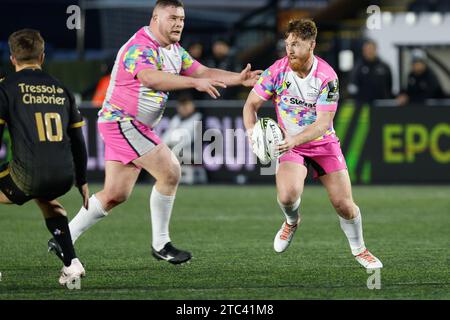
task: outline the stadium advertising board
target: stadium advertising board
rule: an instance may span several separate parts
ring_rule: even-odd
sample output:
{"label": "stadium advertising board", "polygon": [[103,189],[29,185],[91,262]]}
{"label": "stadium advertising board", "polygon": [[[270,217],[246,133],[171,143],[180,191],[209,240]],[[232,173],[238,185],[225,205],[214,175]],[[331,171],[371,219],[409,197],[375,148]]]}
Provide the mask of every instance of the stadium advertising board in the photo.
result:
{"label": "stadium advertising board", "polygon": [[371,141],[372,181],[382,183],[450,182],[450,108],[440,107],[432,107],[384,108],[371,108]]}

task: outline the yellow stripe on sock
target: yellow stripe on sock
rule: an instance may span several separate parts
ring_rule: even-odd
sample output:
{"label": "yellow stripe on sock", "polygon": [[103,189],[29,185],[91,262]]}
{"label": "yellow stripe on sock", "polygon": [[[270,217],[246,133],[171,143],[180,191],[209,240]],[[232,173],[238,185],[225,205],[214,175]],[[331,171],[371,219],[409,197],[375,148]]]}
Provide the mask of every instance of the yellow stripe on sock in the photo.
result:
{"label": "yellow stripe on sock", "polygon": [[10,173],[10,168],[8,167],[7,169],[1,172],[0,173],[0,178],[2,178],[6,176]]}
{"label": "yellow stripe on sock", "polygon": [[77,128],[81,127],[85,125],[85,121],[80,121],[82,122],[78,122],[70,125],[70,128]]}

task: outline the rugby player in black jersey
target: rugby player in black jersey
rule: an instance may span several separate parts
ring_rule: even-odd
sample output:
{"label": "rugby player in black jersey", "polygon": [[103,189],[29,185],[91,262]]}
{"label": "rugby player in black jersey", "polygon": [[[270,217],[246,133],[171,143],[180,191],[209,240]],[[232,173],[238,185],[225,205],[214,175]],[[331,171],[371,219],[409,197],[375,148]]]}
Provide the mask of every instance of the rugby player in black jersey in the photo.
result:
{"label": "rugby player in black jersey", "polygon": [[72,242],[66,212],[62,206],[56,199],[69,191],[75,182],[83,198],[83,206],[88,207],[89,191],[86,179],[87,153],[81,127],[85,124],[75,104],[74,96],[58,81],[41,70],[44,59],[44,41],[39,32],[31,29],[22,29],[11,34],[8,40],[11,55],[10,59],[15,68],[15,73],[9,75],[0,82],[0,142],[6,124],[10,134],[12,143],[12,160],[0,167],[0,203],[21,205],[33,199],[42,211],[48,229],[62,250],[64,266],[59,279],[59,284],[68,286],[77,282],[85,273],[84,268],[77,257]]}

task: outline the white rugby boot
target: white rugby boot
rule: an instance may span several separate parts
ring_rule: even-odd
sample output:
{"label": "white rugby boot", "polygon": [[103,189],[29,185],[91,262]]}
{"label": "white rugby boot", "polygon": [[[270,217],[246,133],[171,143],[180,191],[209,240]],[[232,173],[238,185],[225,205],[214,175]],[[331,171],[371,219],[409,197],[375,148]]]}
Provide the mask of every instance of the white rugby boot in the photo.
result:
{"label": "white rugby boot", "polygon": [[355,256],[356,261],[358,261],[364,268],[369,269],[379,269],[383,267],[383,265],[381,261],[366,249],[363,252]]}
{"label": "white rugby boot", "polygon": [[73,260],[72,258],[71,265],[68,267],[64,266],[61,271],[61,275],[59,279],[59,283],[64,286],[69,287],[67,286],[72,284],[72,285],[78,281],[80,281],[81,278],[85,276],[85,270],[78,258],[74,258]]}
{"label": "white rugby boot", "polygon": [[280,229],[277,233],[274,240],[274,250],[279,253],[281,253],[285,251],[289,246],[298,227],[299,223],[299,221],[294,225],[290,225],[285,221],[284,221]]}

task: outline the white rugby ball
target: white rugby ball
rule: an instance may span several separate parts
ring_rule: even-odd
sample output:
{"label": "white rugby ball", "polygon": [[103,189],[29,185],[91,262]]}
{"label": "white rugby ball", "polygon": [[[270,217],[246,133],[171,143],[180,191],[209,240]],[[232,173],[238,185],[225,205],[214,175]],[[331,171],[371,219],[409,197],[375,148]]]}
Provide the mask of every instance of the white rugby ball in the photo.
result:
{"label": "white rugby ball", "polygon": [[260,160],[262,164],[267,164],[272,160],[276,159],[282,154],[277,150],[277,146],[283,142],[283,134],[280,128],[277,123],[273,119],[265,117],[258,120],[253,129],[252,136],[253,147],[253,151]]}

